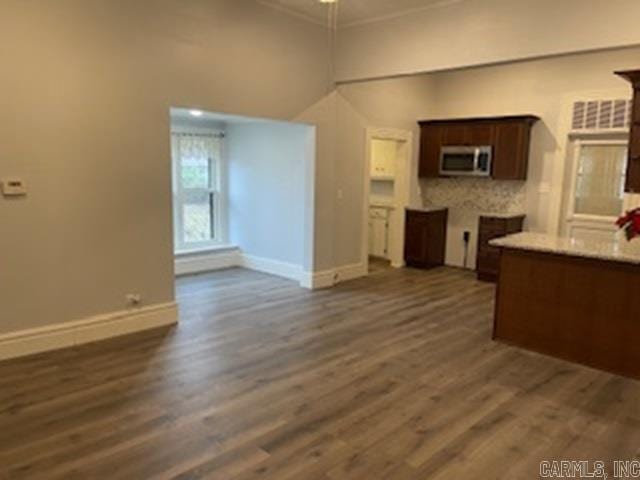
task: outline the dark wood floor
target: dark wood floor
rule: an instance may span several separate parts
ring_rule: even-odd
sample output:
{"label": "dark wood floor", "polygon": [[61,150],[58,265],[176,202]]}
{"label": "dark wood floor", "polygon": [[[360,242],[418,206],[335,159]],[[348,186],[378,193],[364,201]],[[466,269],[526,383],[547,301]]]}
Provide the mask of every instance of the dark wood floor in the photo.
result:
{"label": "dark wood floor", "polygon": [[0,478],[93,479],[127,479],[178,478],[312,480],[534,479],[541,459],[637,459],[640,446],[640,383],[490,342],[494,286],[477,282],[471,273],[443,268],[430,271],[380,269],[366,279],[345,283],[330,291],[306,292],[289,281],[239,269],[182,279],[177,284],[183,323],[176,329],[152,332],[0,364]]}

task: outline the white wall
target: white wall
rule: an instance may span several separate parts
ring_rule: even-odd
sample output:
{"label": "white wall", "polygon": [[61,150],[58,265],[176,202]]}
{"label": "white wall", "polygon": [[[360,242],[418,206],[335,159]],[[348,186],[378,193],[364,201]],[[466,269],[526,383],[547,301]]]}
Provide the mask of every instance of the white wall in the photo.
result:
{"label": "white wall", "polygon": [[337,76],[338,81],[376,78],[395,75],[428,72],[576,52],[640,44],[640,32],[637,27],[637,20],[640,16],[640,3],[634,0],[453,0],[436,3],[435,7],[413,11],[408,14],[340,29],[338,37]]}
{"label": "white wall", "polygon": [[253,123],[227,123],[226,145],[228,165],[228,193],[229,239],[231,243],[238,246],[245,254],[269,260],[287,263],[302,269],[304,260],[305,229],[305,216],[306,212],[305,169],[315,160],[309,157],[309,144],[315,140],[313,128],[308,126],[273,122]]}
{"label": "white wall", "polygon": [[[326,58],[326,29],[292,18],[248,0],[157,0],[153,2],[98,0],[3,0],[0,4],[0,56],[3,62],[0,77],[0,176],[21,175],[29,185],[29,196],[16,202],[0,198],[0,333],[79,319],[123,309],[127,292],[140,292],[146,305],[168,302],[174,298],[169,131],[169,107],[190,106],[209,110],[285,119],[295,118],[327,94],[327,68],[318,58]],[[324,157],[318,161],[329,163],[333,160]]]}

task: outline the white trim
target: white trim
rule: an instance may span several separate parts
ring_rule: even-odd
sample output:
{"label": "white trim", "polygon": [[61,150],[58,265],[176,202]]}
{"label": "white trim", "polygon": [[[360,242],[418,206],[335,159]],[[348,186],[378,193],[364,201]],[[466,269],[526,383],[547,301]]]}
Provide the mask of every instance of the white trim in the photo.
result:
{"label": "white trim", "polygon": [[335,270],[324,270],[326,271],[314,272],[310,272],[306,271],[302,273],[300,284],[303,288],[311,289],[311,290],[334,287],[335,282]]}
{"label": "white trim", "polygon": [[320,26],[326,27],[328,20],[320,19],[312,15],[307,14],[281,4],[277,3],[273,3],[268,0],[256,0],[257,3],[268,8],[297,18]]}
{"label": "white trim", "polygon": [[376,15],[371,17],[339,24],[339,29],[356,27],[395,19],[417,14],[426,11],[439,8],[447,7],[465,1],[463,0],[442,0],[426,5],[417,7],[400,9],[391,13],[387,14]]}
{"label": "white trim", "polygon": [[339,283],[367,276],[368,274],[368,262],[343,266],[318,272],[303,272],[301,276],[300,283],[302,287],[313,290],[318,289],[329,288],[334,286]]}
{"label": "white trim", "polygon": [[238,266],[265,273],[298,281],[300,281],[302,270],[301,266],[294,264],[246,254],[240,254],[240,262]]}
{"label": "white trim", "polygon": [[239,248],[235,245],[227,244],[222,244],[218,245],[214,245],[198,248],[184,250],[180,250],[175,252],[175,256],[179,258],[180,257],[197,254],[213,253],[233,250],[237,250]]}
{"label": "white trim", "polygon": [[368,275],[368,262],[348,265],[318,272],[312,272],[306,271],[299,265],[246,254],[238,250],[226,252],[184,256],[175,260],[175,276],[187,275],[236,267],[249,269],[293,280],[299,283],[303,288],[312,289],[328,288],[340,283]]}
{"label": "white trim", "polygon": [[[547,233],[557,235],[564,231],[566,224],[567,203],[564,197],[565,184],[573,182],[571,178],[567,179],[567,176],[572,174],[572,165],[567,165],[572,152],[570,152],[571,142],[575,136],[575,132],[572,128],[573,108],[575,102],[616,98],[628,98],[629,94],[627,86],[619,89],[585,91],[564,95],[562,101],[563,105],[555,132],[555,137],[558,145],[552,163],[552,171],[553,185],[549,197],[549,213],[547,217],[547,223],[544,229]],[[610,135],[619,135],[619,130],[606,133]]]}
{"label": "white trim", "polygon": [[[571,175],[568,196],[566,200],[567,210],[565,214],[565,220],[566,224],[562,230],[570,232],[572,224],[582,222],[597,223],[609,223],[610,230],[616,231],[615,222],[617,217],[601,216],[575,213],[576,195],[577,181],[581,150],[583,146],[596,146],[603,145],[622,146],[628,148],[628,140],[613,140],[601,139],[597,140],[589,137],[585,139],[578,137],[573,139],[573,147],[571,159],[571,165],[568,169]],[[624,193],[623,195],[623,205],[624,203]],[[621,210],[620,214],[624,213]]]}
{"label": "white trim", "polygon": [[170,130],[172,134],[196,134],[218,136],[222,138],[226,136],[225,130],[221,128],[207,127],[203,127],[187,125],[178,125],[172,124]]}
{"label": "white trim", "polygon": [[174,261],[174,274],[178,276],[194,274],[240,266],[242,256],[238,248],[229,250],[208,252],[200,254],[181,255],[176,257]]}
{"label": "white trim", "polygon": [[295,264],[242,253],[239,249],[233,248],[232,250],[180,256],[175,259],[175,275],[178,276],[194,274],[236,267],[244,268],[294,280],[299,282],[301,280],[303,271],[301,266]]}
{"label": "white trim", "polygon": [[402,159],[396,167],[393,205],[394,209],[393,218],[390,223],[389,234],[390,242],[388,256],[393,266],[403,266],[404,224],[405,220],[404,215],[405,208],[409,206],[410,197],[411,168],[413,153],[413,132],[392,128],[367,127],[366,131],[365,166],[364,178],[362,231],[360,264],[365,266],[366,271],[365,275],[368,274],[368,264],[369,248],[368,244],[370,195],[371,183],[371,144],[373,139],[382,139],[393,140],[404,144]]}
{"label": "white trim", "polygon": [[175,302],[169,302],[150,306],[98,315],[79,320],[14,332],[0,335],[0,360],[4,360],[88,343],[160,327],[172,325],[178,323],[178,310]]}

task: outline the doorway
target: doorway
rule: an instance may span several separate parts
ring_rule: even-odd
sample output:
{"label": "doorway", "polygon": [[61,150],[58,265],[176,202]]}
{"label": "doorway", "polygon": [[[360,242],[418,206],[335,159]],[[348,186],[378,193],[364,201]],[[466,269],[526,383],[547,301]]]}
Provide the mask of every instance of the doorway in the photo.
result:
{"label": "doorway", "polygon": [[412,152],[412,133],[408,131],[383,128],[368,128],[366,136],[366,159],[365,163],[363,233],[362,246],[363,256],[362,261],[367,267],[368,271],[376,271],[389,266],[397,268],[404,266],[403,254],[405,209],[409,203],[409,169]]}
{"label": "doorway", "polygon": [[173,179],[175,275],[186,275],[236,267],[242,267],[294,280],[309,289],[312,285],[307,279],[312,278],[313,262],[315,127],[311,125],[183,108],[171,108],[170,115]]}
{"label": "doorway", "polygon": [[624,210],[624,189],[627,155],[627,139],[574,138],[572,144],[570,185],[565,194],[566,213],[563,228],[565,235],[574,238],[594,238],[609,240],[614,238],[618,230],[614,222]]}

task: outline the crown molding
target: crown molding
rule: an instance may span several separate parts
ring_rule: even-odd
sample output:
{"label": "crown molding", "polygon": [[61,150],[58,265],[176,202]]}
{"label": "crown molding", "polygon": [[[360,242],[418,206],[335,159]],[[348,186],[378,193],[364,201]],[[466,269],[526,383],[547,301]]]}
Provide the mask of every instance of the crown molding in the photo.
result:
{"label": "crown molding", "polygon": [[328,28],[327,23],[311,15],[306,14],[301,12],[294,9],[289,8],[279,4],[273,3],[268,0],[254,0],[259,4],[266,7],[279,12],[289,15],[316,25]]}
{"label": "crown molding", "polygon": [[372,17],[365,19],[339,24],[339,29],[355,27],[394,19],[434,9],[446,7],[467,1],[468,0],[443,0],[424,6],[400,10],[396,12]]}

